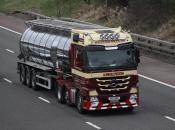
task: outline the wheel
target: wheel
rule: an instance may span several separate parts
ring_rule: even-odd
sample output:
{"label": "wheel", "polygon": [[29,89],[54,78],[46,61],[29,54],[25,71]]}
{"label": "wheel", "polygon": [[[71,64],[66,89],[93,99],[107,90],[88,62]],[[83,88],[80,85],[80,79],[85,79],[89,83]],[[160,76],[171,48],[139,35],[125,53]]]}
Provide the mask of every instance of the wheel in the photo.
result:
{"label": "wheel", "polygon": [[64,88],[57,85],[56,88],[57,86],[56,91],[56,95],[58,102],[62,104],[66,103],[65,98],[65,90],[63,89]]}
{"label": "wheel", "polygon": [[31,82],[31,70],[28,66],[26,69],[26,83],[29,88],[31,88],[32,87]]}
{"label": "wheel", "polygon": [[83,101],[82,103],[83,100],[79,92],[77,94],[76,102],[76,106],[79,113],[84,114],[85,114],[86,110],[84,109],[83,108],[83,103],[82,105]]}
{"label": "wheel", "polygon": [[23,85],[26,85],[26,69],[24,65],[21,65],[20,70],[20,81],[21,81]]}
{"label": "wheel", "polygon": [[33,69],[31,73],[31,87],[35,90],[39,90],[40,87],[37,85],[36,84],[36,71]]}
{"label": "wheel", "polygon": [[67,105],[71,106],[72,104],[70,100],[69,92],[68,89],[65,88],[65,100]]}

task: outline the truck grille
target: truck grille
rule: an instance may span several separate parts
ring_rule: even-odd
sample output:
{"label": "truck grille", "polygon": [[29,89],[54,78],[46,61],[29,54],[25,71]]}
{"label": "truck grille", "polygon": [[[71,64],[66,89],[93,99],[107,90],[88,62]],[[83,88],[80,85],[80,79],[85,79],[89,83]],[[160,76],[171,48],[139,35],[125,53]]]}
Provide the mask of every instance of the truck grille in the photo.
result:
{"label": "truck grille", "polygon": [[104,78],[100,78],[96,79],[98,87],[99,87],[100,91],[110,91],[108,92],[113,91],[120,91],[124,90],[128,88],[130,82],[130,78],[132,77],[129,76],[119,76],[121,77],[116,77]]}

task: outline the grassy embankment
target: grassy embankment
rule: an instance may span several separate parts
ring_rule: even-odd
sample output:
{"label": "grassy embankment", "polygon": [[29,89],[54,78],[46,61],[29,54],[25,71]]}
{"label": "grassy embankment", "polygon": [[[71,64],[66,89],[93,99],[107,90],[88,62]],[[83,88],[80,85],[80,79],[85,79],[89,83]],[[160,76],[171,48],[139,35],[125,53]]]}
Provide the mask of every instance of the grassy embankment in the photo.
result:
{"label": "grassy embankment", "polygon": [[44,14],[48,16],[71,16],[74,11],[83,3],[84,3],[83,0],[0,0],[0,11],[3,12],[12,12],[17,10],[24,11],[28,10]]}
{"label": "grassy embankment", "polygon": [[0,0],[0,11],[9,13],[17,10],[21,10],[25,11],[28,10],[40,13],[48,16],[52,16],[56,17],[58,16],[71,17],[86,21],[94,22],[100,24],[112,27],[116,27],[121,25],[133,32],[166,40],[175,42],[175,2],[172,0],[159,0],[155,1],[149,0],[145,0],[141,2],[140,0],[133,0],[135,1],[130,0],[127,7],[120,10],[117,9],[118,5],[116,4],[111,7],[106,8],[104,5],[104,0],[91,0],[91,5],[85,4],[84,0]]}
{"label": "grassy embankment", "polygon": [[82,20],[96,23],[112,27],[116,27],[120,25],[121,25],[121,21],[116,17],[114,16],[115,14],[111,12],[112,14],[113,15],[105,16],[111,13],[106,14],[108,13],[104,7],[101,7],[105,5],[99,4],[104,2],[101,2],[94,0],[91,1],[91,5],[89,5],[83,0],[0,0],[0,11],[3,12],[7,13],[19,10],[21,11],[25,11],[27,10],[32,11],[43,14],[49,16],[60,17],[58,16],[71,17],[76,18]]}

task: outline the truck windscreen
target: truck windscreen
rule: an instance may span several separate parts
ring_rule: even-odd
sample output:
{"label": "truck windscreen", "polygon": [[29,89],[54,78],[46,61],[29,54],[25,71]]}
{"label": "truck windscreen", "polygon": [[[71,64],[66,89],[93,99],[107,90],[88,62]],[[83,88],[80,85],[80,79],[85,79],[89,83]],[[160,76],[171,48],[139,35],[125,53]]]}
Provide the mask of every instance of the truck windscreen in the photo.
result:
{"label": "truck windscreen", "polygon": [[137,66],[137,64],[135,60],[135,55],[133,49],[129,48],[124,48],[126,49],[122,49],[104,50],[99,50],[95,51],[95,50],[88,51],[86,52],[87,56],[87,68],[90,70],[97,70],[110,69],[122,69],[126,68],[135,67]]}

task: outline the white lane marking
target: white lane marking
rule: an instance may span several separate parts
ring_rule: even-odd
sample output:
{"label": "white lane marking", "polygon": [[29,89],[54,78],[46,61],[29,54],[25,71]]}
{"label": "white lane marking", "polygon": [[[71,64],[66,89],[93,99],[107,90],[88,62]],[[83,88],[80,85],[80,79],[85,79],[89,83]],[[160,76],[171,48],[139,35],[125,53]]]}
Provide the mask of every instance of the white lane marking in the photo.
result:
{"label": "white lane marking", "polygon": [[1,26],[0,27],[1,28],[8,31],[12,32],[19,35],[23,35],[20,33],[15,31],[5,27]]}
{"label": "white lane marking", "polygon": [[87,122],[85,123],[99,130],[102,129],[100,127],[90,122]]}
{"label": "white lane marking", "polygon": [[7,51],[11,53],[15,53],[15,52],[9,49],[4,49]]}
{"label": "white lane marking", "polygon": [[154,78],[150,78],[146,76],[139,74],[137,74],[141,77],[147,79],[160,84],[173,88],[175,88],[175,86],[174,86],[170,84],[165,83],[161,81],[153,79]]}
{"label": "white lane marking", "polygon": [[165,118],[175,122],[175,119],[168,116],[164,116]]}
{"label": "white lane marking", "polygon": [[[150,78],[146,76],[139,74],[138,74],[140,77],[150,80],[163,85],[173,88],[175,88],[175,86],[165,83],[161,81],[155,80],[157,79]],[[10,31],[19,35],[22,35],[22,33],[17,32],[8,28],[1,26],[0,27],[0,28]]]}
{"label": "white lane marking", "polygon": [[11,83],[13,82],[8,79],[7,78],[3,78],[6,82]]}
{"label": "white lane marking", "polygon": [[39,99],[47,103],[50,103],[50,101],[44,98],[40,97],[38,97]]}

